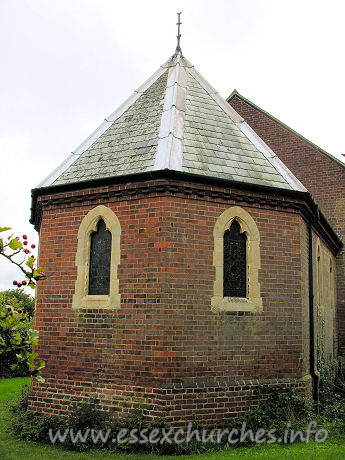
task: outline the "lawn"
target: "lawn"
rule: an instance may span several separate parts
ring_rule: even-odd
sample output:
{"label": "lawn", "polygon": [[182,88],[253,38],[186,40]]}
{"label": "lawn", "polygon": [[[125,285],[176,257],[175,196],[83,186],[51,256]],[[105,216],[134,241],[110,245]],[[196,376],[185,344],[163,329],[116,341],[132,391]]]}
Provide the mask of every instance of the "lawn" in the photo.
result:
{"label": "lawn", "polygon": [[102,460],[112,460],[116,459],[123,460],[163,460],[167,459],[202,460],[219,460],[238,459],[243,460],[256,459],[260,460],[319,459],[343,459],[345,455],[345,435],[341,437],[332,437],[321,444],[313,442],[306,444],[294,444],[285,446],[277,445],[262,445],[251,448],[240,448],[199,455],[181,456],[169,456],[117,454],[109,451],[99,450],[94,450],[84,453],[63,450],[59,447],[39,444],[32,442],[15,439],[7,430],[9,422],[9,415],[6,402],[16,397],[22,384],[30,382],[28,378],[16,378],[12,379],[0,379],[0,460],[16,460],[20,459],[31,460]]}

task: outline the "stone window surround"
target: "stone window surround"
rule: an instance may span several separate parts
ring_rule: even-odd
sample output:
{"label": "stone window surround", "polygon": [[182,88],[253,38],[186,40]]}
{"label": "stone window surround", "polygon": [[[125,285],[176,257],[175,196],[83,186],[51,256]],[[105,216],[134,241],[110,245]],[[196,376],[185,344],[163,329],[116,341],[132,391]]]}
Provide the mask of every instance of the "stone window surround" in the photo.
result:
{"label": "stone window surround", "polygon": [[[120,262],[120,245],[121,227],[118,218],[112,210],[103,205],[99,205],[91,210],[83,219],[80,225],[78,233],[78,243],[76,256],[77,278],[75,285],[75,292],[73,296],[72,309],[89,308],[103,308],[116,309],[120,308],[119,282],[117,278],[117,268]],[[106,229],[110,231],[112,235],[111,254],[110,281],[110,290],[109,295],[88,295],[89,264],[90,250],[90,234],[96,230],[99,219],[103,219],[106,225]]]}
{"label": "stone window surround", "polygon": [[[214,282],[214,293],[211,299],[211,308],[213,312],[223,311],[228,312],[244,311],[251,312],[262,312],[262,299],[260,295],[260,285],[258,281],[258,272],[260,268],[260,235],[256,223],[247,211],[238,206],[233,206],[222,213],[218,218],[214,227],[214,243],[213,262],[216,272],[216,278]],[[247,236],[247,294],[246,298],[229,297],[223,297],[223,242],[224,232],[229,229],[234,219],[240,224],[241,230]]]}

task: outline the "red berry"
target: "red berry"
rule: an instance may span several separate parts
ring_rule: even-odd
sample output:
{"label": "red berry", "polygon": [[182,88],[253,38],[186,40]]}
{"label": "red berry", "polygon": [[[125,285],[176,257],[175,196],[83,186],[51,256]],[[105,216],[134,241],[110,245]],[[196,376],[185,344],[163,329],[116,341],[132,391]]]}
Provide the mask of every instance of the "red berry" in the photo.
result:
{"label": "red berry", "polygon": [[33,249],[35,249],[36,245],[35,247],[35,244],[32,244],[31,247]]}
{"label": "red berry", "polygon": [[29,243],[27,241],[23,241],[23,244],[26,245]]}
{"label": "red berry", "polygon": [[12,307],[10,306],[8,306],[7,309],[8,311],[12,311]]}
{"label": "red berry", "polygon": [[23,251],[27,254],[29,254],[31,251],[27,249],[26,249]]}
{"label": "red berry", "polygon": [[24,280],[20,283],[25,286],[27,284],[26,280]]}
{"label": "red berry", "polygon": [[26,328],[25,333],[28,334],[29,330],[27,329]]}
{"label": "red berry", "polygon": [[16,281],[17,280],[13,281],[13,285],[17,285],[19,283]]}
{"label": "red berry", "polygon": [[19,313],[23,312],[21,311],[23,310],[19,308],[17,311]]}
{"label": "red berry", "polygon": [[16,238],[18,241],[20,239],[17,235]]}
{"label": "red berry", "polygon": [[23,235],[23,239],[26,240],[27,240],[27,235]]}
{"label": "red berry", "polygon": [[17,285],[19,287],[23,286],[22,285],[22,283],[18,282]]}

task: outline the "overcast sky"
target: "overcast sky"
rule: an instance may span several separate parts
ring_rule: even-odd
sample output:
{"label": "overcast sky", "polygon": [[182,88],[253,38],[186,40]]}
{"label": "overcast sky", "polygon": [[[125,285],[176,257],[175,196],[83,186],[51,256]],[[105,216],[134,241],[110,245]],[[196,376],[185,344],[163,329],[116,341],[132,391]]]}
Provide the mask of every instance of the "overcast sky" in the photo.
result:
{"label": "overcast sky", "polygon": [[[344,62],[345,28],[345,2],[341,0],[320,1],[316,0],[283,1],[275,0],[156,0],[58,0],[0,0],[0,156],[0,226],[12,226],[20,236],[26,232],[36,244],[36,233],[28,222],[30,213],[30,190],[35,187],[57,166],[118,106],[173,53],[176,45],[176,12],[182,11],[181,43],[183,54],[225,98],[236,88],[240,93],[334,155],[345,153],[344,126],[345,85]],[[0,290],[9,288],[14,279],[20,279],[17,268],[0,259]]]}

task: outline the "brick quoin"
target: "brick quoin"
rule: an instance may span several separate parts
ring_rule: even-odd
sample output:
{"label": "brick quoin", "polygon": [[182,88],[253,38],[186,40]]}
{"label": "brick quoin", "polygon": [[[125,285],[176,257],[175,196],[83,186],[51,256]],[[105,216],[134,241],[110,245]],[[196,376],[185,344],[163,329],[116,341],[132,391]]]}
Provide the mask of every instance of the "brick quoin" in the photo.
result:
{"label": "brick quoin", "polygon": [[[40,229],[40,263],[48,276],[38,286],[35,325],[40,330],[40,341],[36,350],[47,363],[43,373],[46,383],[33,382],[29,408],[35,411],[66,415],[71,402],[96,398],[102,410],[108,413],[125,415],[142,405],[148,418],[163,416],[171,423],[189,420],[195,415],[201,420],[209,422],[234,416],[258,403],[253,393],[258,384],[294,386],[306,392],[310,391],[310,380],[302,380],[309,372],[308,273],[307,226],[301,211],[304,199],[288,197],[275,191],[274,199],[264,192],[240,191],[213,185],[195,184],[170,180],[160,180],[150,182],[114,185],[46,195],[39,197],[42,214]],[[213,263],[214,238],[213,229],[217,219],[228,207],[242,206],[253,217],[260,232],[261,266],[259,275],[264,310],[260,313],[239,312],[215,313],[210,310],[215,270]],[[96,308],[73,310],[72,303],[77,273],[75,262],[78,229],[84,216],[92,209],[101,204],[111,208],[118,218],[121,226],[121,255],[118,274],[122,306],[117,310]]]}
{"label": "brick quoin", "polygon": [[[234,92],[228,99],[229,104],[238,112],[253,129],[277,155],[310,192],[341,239],[345,242],[345,166],[320,148],[313,144],[269,114],[259,108],[236,92]],[[338,341],[338,348],[340,353],[345,354],[345,249],[338,254],[336,262],[337,282],[337,319],[338,329],[336,334]]]}

